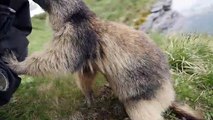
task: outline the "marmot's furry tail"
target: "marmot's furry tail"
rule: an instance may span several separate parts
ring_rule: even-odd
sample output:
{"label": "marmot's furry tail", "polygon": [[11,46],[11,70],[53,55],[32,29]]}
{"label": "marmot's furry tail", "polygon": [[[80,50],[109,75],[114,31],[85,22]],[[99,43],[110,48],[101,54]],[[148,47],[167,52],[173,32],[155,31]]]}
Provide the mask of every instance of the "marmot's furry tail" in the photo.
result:
{"label": "marmot's furry tail", "polygon": [[202,114],[196,111],[191,108],[186,104],[181,104],[177,102],[173,102],[171,106],[170,107],[172,111],[173,109],[173,111],[177,116],[178,117],[183,118],[183,117],[187,120],[204,120],[204,118]]}

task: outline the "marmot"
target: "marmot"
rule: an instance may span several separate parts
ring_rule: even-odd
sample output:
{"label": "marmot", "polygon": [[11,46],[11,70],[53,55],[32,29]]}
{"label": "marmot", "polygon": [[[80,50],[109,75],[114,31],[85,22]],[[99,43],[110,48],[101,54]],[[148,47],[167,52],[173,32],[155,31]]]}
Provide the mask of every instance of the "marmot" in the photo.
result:
{"label": "marmot", "polygon": [[202,118],[187,109],[182,109],[182,107],[175,102],[175,92],[173,88],[168,62],[166,56],[146,34],[142,32],[118,23],[100,20],[86,5],[82,0],[33,0],[37,3],[49,14],[49,20],[54,33],[50,47],[44,51],[27,57],[25,61],[19,62],[12,56],[7,56],[8,65],[15,71],[20,74],[24,74],[36,76],[43,76],[50,74],[60,75],[66,73],[74,73],[78,77],[77,80],[78,85],[86,97],[88,104],[92,103],[92,90],[91,86],[97,72],[101,72],[106,78],[110,86],[115,94],[124,105],[129,117],[133,120],[163,120],[162,113],[163,112],[170,107],[172,107],[187,118],[201,120]]}

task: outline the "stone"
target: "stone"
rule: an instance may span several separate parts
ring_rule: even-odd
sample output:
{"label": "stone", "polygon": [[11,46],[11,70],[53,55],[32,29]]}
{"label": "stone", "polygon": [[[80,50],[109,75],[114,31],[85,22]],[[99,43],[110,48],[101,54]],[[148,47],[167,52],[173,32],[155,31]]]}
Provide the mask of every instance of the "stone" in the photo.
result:
{"label": "stone", "polygon": [[171,10],[172,2],[171,0],[166,0],[168,1],[164,2],[163,7],[164,11],[168,11]]}
{"label": "stone", "polygon": [[151,13],[147,18],[146,22],[140,27],[140,29],[146,32],[148,32],[152,31],[157,32],[166,33],[172,29],[177,22],[178,21],[179,21],[182,16],[178,13],[175,11],[171,10],[172,2],[172,0],[159,0],[153,7],[151,11]]}
{"label": "stone", "polygon": [[[178,18],[178,16],[174,14],[178,14],[177,13],[173,11],[169,11],[165,13],[162,17],[158,19],[158,22],[154,23],[153,28],[152,27],[153,31],[162,32],[168,32],[169,29],[173,27],[176,22]],[[177,17],[174,17],[175,16]]]}
{"label": "stone", "polygon": [[147,32],[149,32],[150,29],[152,29],[153,21],[148,21],[144,23],[140,28],[140,30]]}
{"label": "stone", "polygon": [[151,8],[151,13],[155,13],[163,10],[163,3],[161,2],[156,3],[158,4],[153,5],[152,10]]}

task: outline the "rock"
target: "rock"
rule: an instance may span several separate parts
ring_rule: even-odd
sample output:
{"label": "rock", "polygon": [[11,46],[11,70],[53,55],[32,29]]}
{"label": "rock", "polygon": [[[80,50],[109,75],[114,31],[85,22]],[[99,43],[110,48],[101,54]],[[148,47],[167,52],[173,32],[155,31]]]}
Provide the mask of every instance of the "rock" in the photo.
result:
{"label": "rock", "polygon": [[160,12],[153,13],[148,16],[146,22],[139,28],[142,30],[147,32],[151,31],[149,30],[153,28],[152,27],[155,21],[165,13],[162,11]]}
{"label": "rock", "polygon": [[153,6],[151,10],[151,13],[154,13],[162,11],[162,10],[167,11],[171,10],[172,2],[172,0],[161,0],[159,1],[155,4]]}
{"label": "rock", "polygon": [[172,2],[172,0],[167,0],[164,4],[163,8],[164,8],[165,11],[167,11],[171,10]]}
{"label": "rock", "polygon": [[152,7],[151,12],[151,13],[155,13],[163,10],[163,3],[160,3],[156,4]]}
{"label": "rock", "polygon": [[174,11],[168,11],[161,14],[155,15],[156,13],[155,14],[151,14],[148,18],[146,22],[142,25],[140,29],[146,32],[152,31],[157,32],[164,32],[162,33],[168,32],[171,27],[172,29],[175,24],[182,16],[178,13]]}
{"label": "rock", "polygon": [[153,31],[162,32],[167,32],[169,28],[172,28],[176,21],[178,17],[178,14],[176,12],[172,11],[167,11],[169,12],[164,12],[166,13],[155,21],[152,29]]}
{"label": "rock", "polygon": [[147,32],[149,32],[152,28],[153,22],[152,21],[148,21],[144,23],[140,28],[140,30]]}
{"label": "rock", "polygon": [[164,11],[168,11],[171,10],[171,6],[163,6]]}
{"label": "rock", "polygon": [[151,9],[151,13],[147,18],[145,23],[139,28],[142,30],[146,32],[154,31],[155,32],[162,32],[164,33],[169,31],[171,27],[172,29],[174,25],[182,16],[180,14],[175,11],[171,10],[172,2],[172,0],[158,0],[160,1],[155,4],[154,3],[152,10]]}
{"label": "rock", "polygon": [[164,13],[164,11],[160,11],[162,12],[153,13],[151,14],[147,17],[149,21],[150,20],[154,21],[158,18],[161,17]]}

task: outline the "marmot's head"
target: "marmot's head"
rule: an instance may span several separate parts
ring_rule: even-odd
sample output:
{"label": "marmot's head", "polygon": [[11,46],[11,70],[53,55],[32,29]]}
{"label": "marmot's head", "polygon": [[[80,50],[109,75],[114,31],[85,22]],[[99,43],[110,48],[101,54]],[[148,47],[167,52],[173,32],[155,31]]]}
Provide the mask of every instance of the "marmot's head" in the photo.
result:
{"label": "marmot's head", "polygon": [[[71,18],[72,20],[73,16],[76,16],[76,13],[80,14],[80,17],[85,16],[87,16],[84,14],[87,14],[88,10],[87,6],[86,6],[82,0],[32,0],[35,2],[41,7],[49,14],[49,18],[50,22],[52,25],[53,29],[58,29],[63,26],[64,26],[64,23],[69,22]],[[78,18],[79,16],[79,15],[77,16]]]}
{"label": "marmot's head", "polygon": [[73,10],[73,9],[77,9],[79,4],[83,1],[81,0],[32,0],[35,2],[44,10],[48,13],[51,14],[55,14],[66,13],[63,11],[67,11],[65,12],[67,13]]}

